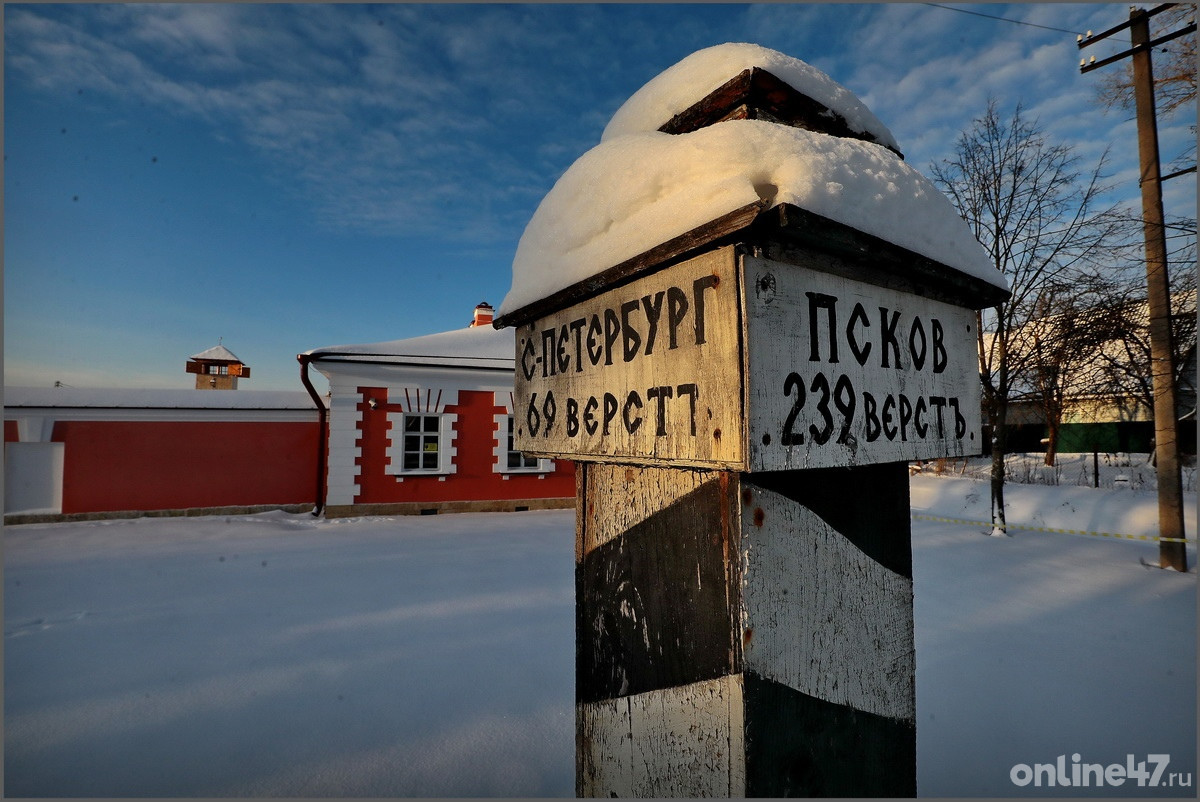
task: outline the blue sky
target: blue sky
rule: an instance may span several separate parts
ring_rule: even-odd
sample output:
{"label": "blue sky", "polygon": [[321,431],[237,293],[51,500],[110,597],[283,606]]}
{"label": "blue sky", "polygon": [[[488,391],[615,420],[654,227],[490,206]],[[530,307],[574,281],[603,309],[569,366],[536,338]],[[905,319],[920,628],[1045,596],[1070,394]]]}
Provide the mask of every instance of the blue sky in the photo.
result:
{"label": "blue sky", "polygon": [[[561,173],[598,140],[612,112],[647,80],[697,49],[728,41],[753,41],[808,61],[857,94],[894,133],[909,163],[921,170],[952,153],[955,138],[994,96],[1007,111],[1020,100],[1053,136],[1074,146],[1086,162],[1112,146],[1112,176],[1129,199],[1137,199],[1135,129],[1129,113],[1101,111],[1093,97],[1097,74],[1080,75],[1074,32],[1105,29],[1127,19],[1126,4],[955,5],[1010,23],[923,4],[419,5],[6,5],[4,9],[4,361],[8,385],[190,387],[183,362],[220,339],[254,369],[244,389],[301,389],[295,354],[315,347],[396,339],[462,327],[480,300],[498,305],[508,289],[516,244],[535,207]],[[1186,177],[1167,184],[1167,213],[1195,216],[1195,181]],[[1162,151],[1168,161],[1194,140],[1186,118],[1163,123]],[[1086,52],[1101,57],[1128,46],[1123,34]]]}

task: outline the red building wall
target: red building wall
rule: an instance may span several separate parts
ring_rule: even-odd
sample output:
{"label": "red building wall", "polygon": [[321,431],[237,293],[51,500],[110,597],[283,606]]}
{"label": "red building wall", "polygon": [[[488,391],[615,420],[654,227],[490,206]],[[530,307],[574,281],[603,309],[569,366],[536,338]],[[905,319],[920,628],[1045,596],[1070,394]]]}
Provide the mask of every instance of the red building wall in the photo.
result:
{"label": "red building wall", "polygon": [[[494,393],[490,391],[459,391],[458,404],[446,406],[444,412],[458,415],[454,425],[455,473],[444,476],[418,475],[394,476],[386,451],[392,425],[386,412],[403,412],[403,405],[388,402],[387,389],[362,386],[359,409],[362,414],[361,436],[357,443],[363,454],[355,462],[360,466],[358,504],[417,502],[436,502],[547,498],[573,498],[575,494],[574,467],[570,461],[554,461],[554,470],[540,478],[538,474],[496,473],[494,446],[499,434],[495,416],[505,414],[505,408],[493,405]],[[376,409],[369,409],[366,398],[377,400]]]}
{"label": "red building wall", "polygon": [[[153,411],[160,419],[124,420],[57,420],[50,440],[63,443],[62,514],[316,503],[320,426],[314,412],[312,421],[223,420],[195,421],[162,420],[162,410]],[[506,435],[496,419],[507,414],[504,406],[496,406],[494,391],[458,391],[457,402],[439,411],[456,415],[452,431],[454,473],[442,475],[393,475],[388,449],[392,414],[402,412],[402,396],[389,403],[387,388],[362,387],[359,394],[361,456],[357,458],[359,491],[354,504],[498,502],[574,498],[574,465],[568,461],[555,461],[546,473],[496,472],[496,440]],[[5,420],[5,442],[20,441],[17,421]],[[375,398],[378,408],[370,409],[366,399]]]}
{"label": "red building wall", "polygon": [[[57,421],[51,440],[66,443],[63,482],[63,513],[178,509],[202,507],[315,503],[319,423],[305,422]],[[16,423],[5,421],[5,441],[17,440]]]}

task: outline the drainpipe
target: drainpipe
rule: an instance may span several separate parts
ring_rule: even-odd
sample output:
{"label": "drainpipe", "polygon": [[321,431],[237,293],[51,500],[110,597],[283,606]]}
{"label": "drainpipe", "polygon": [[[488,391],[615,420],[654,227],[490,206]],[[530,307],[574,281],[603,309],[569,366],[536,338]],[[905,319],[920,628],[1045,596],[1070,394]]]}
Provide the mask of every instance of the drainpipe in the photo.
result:
{"label": "drainpipe", "polygon": [[312,514],[317,517],[322,513],[325,505],[327,464],[328,410],[324,402],[312,384],[308,374],[308,367],[315,356],[308,354],[298,354],[297,358],[301,366],[301,380],[305,388],[316,405],[319,413],[319,426],[316,487],[316,504]]}

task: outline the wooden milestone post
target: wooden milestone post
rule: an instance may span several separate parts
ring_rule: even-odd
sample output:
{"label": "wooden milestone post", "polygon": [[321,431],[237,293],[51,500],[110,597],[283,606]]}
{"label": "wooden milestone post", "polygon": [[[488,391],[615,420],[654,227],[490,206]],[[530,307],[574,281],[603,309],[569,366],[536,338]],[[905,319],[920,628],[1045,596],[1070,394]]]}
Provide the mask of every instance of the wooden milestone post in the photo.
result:
{"label": "wooden milestone post", "polygon": [[[523,451],[577,460],[576,687],[577,793],[581,796],[915,796],[915,653],[907,461],[979,453],[981,424],[974,310],[996,304],[1002,290],[859,231],[787,204],[766,211],[756,205],[735,212],[539,303],[502,317],[496,325],[517,325],[516,444]],[[686,113],[687,131],[735,115],[815,128],[844,122],[761,70],[749,70]]]}

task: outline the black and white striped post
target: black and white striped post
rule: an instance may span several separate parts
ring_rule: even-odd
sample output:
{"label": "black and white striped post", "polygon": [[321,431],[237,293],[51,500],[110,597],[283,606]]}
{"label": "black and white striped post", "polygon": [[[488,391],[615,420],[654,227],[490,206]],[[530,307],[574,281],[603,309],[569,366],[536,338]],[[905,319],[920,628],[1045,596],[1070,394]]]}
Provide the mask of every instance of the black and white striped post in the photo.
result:
{"label": "black and white striped post", "polygon": [[[996,304],[1004,290],[829,219],[783,203],[768,210],[756,204],[727,215],[601,275],[496,321],[516,327],[518,448],[577,461],[576,644],[577,793],[581,796],[911,796],[916,794],[915,664],[907,461],[979,453],[980,428],[975,309]],[[786,86],[748,70],[743,89],[723,87],[742,116],[756,116],[769,101],[769,119],[790,125]],[[729,115],[728,110],[700,109],[687,117],[696,128]],[[827,114],[804,119],[804,127],[819,127]]]}
{"label": "black and white striped post", "polygon": [[[838,469],[752,474],[583,464],[583,498],[595,500],[582,523],[586,551],[577,564],[577,788],[580,796],[870,796],[915,794],[914,670],[911,569],[908,545],[907,471],[897,464],[859,468],[853,477]],[[647,503],[627,505],[617,501],[619,487]],[[858,496],[866,489],[888,503],[863,504]]]}

